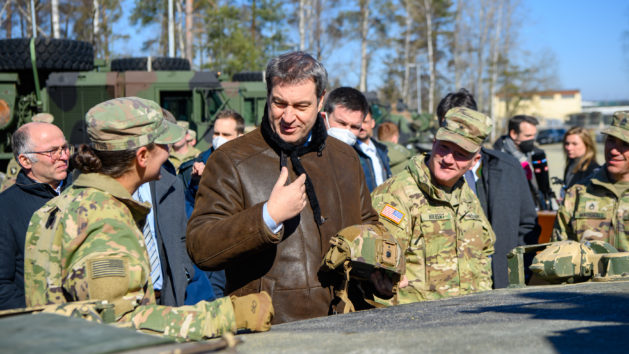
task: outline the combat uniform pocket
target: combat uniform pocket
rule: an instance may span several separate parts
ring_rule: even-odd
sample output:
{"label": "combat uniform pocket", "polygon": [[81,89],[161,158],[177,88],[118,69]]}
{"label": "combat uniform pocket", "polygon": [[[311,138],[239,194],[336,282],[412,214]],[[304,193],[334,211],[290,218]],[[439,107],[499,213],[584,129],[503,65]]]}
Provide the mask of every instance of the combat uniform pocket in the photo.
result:
{"label": "combat uniform pocket", "polygon": [[601,240],[609,242],[608,237],[611,227],[611,221],[612,217],[611,213],[604,210],[595,209],[590,206],[586,206],[583,210],[580,208],[574,213],[574,229],[576,236],[576,240]]}
{"label": "combat uniform pocket", "polygon": [[458,252],[460,261],[459,268],[459,274],[461,282],[461,292],[465,293],[484,290],[490,290],[492,286],[491,279],[491,262],[487,251],[492,247],[493,240],[488,225],[481,216],[475,213],[469,212],[462,217],[459,227],[461,228],[460,240],[457,244],[459,248]]}
{"label": "combat uniform pocket", "polygon": [[627,210],[618,211],[622,213],[622,230],[618,233],[618,237],[615,241],[615,246],[619,251],[624,252],[629,251],[629,209],[625,209]]}
{"label": "combat uniform pocket", "polygon": [[466,246],[476,251],[481,251],[487,247],[487,238],[485,237],[488,233],[488,229],[482,217],[475,213],[469,212],[463,216],[460,225],[462,238],[466,240]]}
{"label": "combat uniform pocket", "polygon": [[450,212],[437,210],[429,212],[421,213],[421,232],[424,237],[425,247],[425,256],[426,282],[430,290],[439,294],[444,295],[451,292],[453,288],[458,288],[458,263],[456,247],[457,243],[455,220]]}
{"label": "combat uniform pocket", "polygon": [[407,303],[427,300],[426,295],[428,288],[426,280],[426,268],[425,239],[420,230],[416,230],[413,235],[405,251],[406,270],[405,274],[407,285],[399,289],[398,296],[399,303]]}

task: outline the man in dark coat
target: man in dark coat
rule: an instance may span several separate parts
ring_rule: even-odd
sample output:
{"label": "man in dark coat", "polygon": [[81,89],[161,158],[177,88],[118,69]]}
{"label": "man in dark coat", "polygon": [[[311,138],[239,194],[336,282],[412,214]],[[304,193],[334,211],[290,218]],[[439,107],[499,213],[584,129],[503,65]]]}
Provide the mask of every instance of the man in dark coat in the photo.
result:
{"label": "man in dark coat", "polygon": [[[177,178],[170,163],[166,162],[160,171],[161,179],[149,183],[155,222],[155,234],[158,247],[162,272],[162,286],[158,303],[169,306],[184,306],[186,298],[186,290],[190,281],[195,274],[194,266],[186,251],[185,244],[185,236],[187,221],[185,211],[183,183]],[[207,280],[207,287],[203,287],[208,294],[198,294],[199,300],[214,298]]]}
{"label": "man in dark coat", "polygon": [[32,122],[22,126],[12,135],[12,149],[16,159],[22,168],[18,174],[15,184],[0,194],[0,310],[25,307],[24,288],[24,256],[25,236],[32,214],[48,201],[58,195],[60,191],[68,185],[67,176],[67,171],[69,155],[69,148],[66,140],[61,130],[51,123]]}
{"label": "man in dark coat", "polygon": [[476,182],[476,194],[496,234],[495,253],[492,259],[492,265],[494,288],[503,288],[509,286],[506,255],[515,247],[525,244],[536,244],[540,230],[537,220],[537,215],[532,197],[529,191],[525,176],[518,162],[512,157],[504,153],[489,149],[481,148],[481,161],[482,171],[479,178]]}
{"label": "man in dark coat", "polygon": [[[473,167],[465,176],[466,180],[477,196],[488,219],[496,235],[495,252],[492,258],[492,276],[494,288],[503,288],[509,286],[506,254],[517,246],[525,244],[536,244],[540,229],[537,223],[537,214],[532,196],[529,190],[526,177],[518,161],[510,155],[482,147],[481,152],[481,158],[480,163]],[[437,109],[437,115],[441,127],[447,110],[456,107],[465,107],[477,110],[476,102],[471,94],[464,88],[457,92],[448,94],[440,102]]]}

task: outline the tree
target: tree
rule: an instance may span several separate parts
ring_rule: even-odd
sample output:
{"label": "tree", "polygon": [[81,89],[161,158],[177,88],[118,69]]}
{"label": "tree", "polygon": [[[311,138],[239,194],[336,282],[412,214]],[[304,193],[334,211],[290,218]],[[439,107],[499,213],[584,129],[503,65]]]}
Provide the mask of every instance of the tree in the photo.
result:
{"label": "tree", "polygon": [[186,46],[185,56],[191,63],[194,58],[193,52],[194,54],[193,35],[193,27],[194,17],[193,19],[194,1],[192,0],[186,0],[186,4],[185,9],[186,9],[185,18],[185,32],[186,42],[185,40]]}
{"label": "tree", "polygon": [[[279,53],[288,49],[281,25],[281,4],[274,0],[254,0],[238,6],[234,5],[227,1],[206,4],[198,13],[204,23],[203,35],[206,39],[202,49],[204,54],[203,67],[219,71],[224,74],[231,75],[240,71],[256,71],[263,70],[268,60]],[[243,22],[249,25],[242,27]]]}
{"label": "tree", "polygon": [[428,57],[429,74],[430,78],[429,85],[429,93],[428,113],[433,113],[434,103],[435,85],[436,83],[435,62],[433,46],[432,17],[433,15],[432,0],[424,0],[423,3],[426,22],[427,53]]}
{"label": "tree", "polygon": [[59,16],[59,0],[51,0],[51,12],[52,32],[53,38],[60,38]]}
{"label": "tree", "polygon": [[159,30],[155,35],[148,38],[143,42],[142,49],[163,56],[168,56],[168,0],[136,0],[130,18],[130,22],[134,25],[138,25],[142,27],[154,26],[158,26]]}
{"label": "tree", "polygon": [[337,24],[338,34],[348,41],[352,41],[359,32],[360,56],[359,90],[363,91],[367,91],[367,74],[369,70],[369,62],[376,52],[386,47],[388,43],[387,32],[387,24],[392,20],[393,14],[389,2],[382,0],[357,0],[356,4],[358,8],[352,8],[339,12],[335,20]]}

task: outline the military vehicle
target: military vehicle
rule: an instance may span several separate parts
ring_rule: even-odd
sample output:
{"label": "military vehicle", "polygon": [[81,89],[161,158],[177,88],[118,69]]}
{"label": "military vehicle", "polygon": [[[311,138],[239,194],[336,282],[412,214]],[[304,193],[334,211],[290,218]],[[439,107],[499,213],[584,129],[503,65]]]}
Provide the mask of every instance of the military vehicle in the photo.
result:
{"label": "military vehicle", "polygon": [[79,144],[88,141],[83,117],[91,107],[100,102],[117,97],[136,96],[153,100],[173,113],[177,119],[190,121],[190,128],[197,132],[198,148],[202,150],[211,145],[211,125],[216,114],[226,108],[235,110],[242,114],[248,125],[258,124],[262,116],[266,99],[266,88],[261,72],[234,74],[234,81],[227,81],[218,73],[210,71],[191,71],[189,61],[181,58],[127,58],[115,59],[108,63],[102,60],[95,60],[92,47],[89,43],[71,40],[38,37],[34,39],[0,39],[0,171],[4,171],[10,157],[10,135],[19,126],[30,121],[30,117],[39,112],[51,113],[71,144]]}
{"label": "military vehicle", "polygon": [[376,92],[371,91],[364,93],[367,99],[371,109],[373,118],[377,124],[387,121],[396,124],[400,132],[400,139],[398,143],[416,152],[427,152],[431,150],[432,143],[437,126],[437,121],[436,117],[430,114],[426,113],[411,112],[406,105],[400,102],[394,106],[381,103]]}

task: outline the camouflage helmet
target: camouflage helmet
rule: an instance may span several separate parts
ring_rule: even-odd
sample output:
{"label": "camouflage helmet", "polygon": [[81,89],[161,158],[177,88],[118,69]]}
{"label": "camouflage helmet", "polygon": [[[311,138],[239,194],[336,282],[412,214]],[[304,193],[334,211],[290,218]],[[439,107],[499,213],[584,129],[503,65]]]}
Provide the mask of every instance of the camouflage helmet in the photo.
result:
{"label": "camouflage helmet", "polygon": [[[392,291],[394,295],[397,291],[398,284],[405,271],[404,253],[394,238],[384,227],[375,225],[355,225],[344,228],[329,240],[332,245],[324,257],[321,267],[322,274],[344,274],[338,279],[342,281],[333,285],[336,297],[345,303],[344,312],[353,312],[356,308],[349,298],[348,287],[350,279],[365,280],[370,280],[370,277],[375,270],[383,270],[386,276],[390,277],[394,285]],[[376,303],[365,298],[361,300],[375,307],[382,307]]]}
{"label": "camouflage helmet", "polygon": [[592,269],[590,259],[595,253],[591,248],[582,243],[568,240],[564,241],[554,242],[536,255],[533,260],[530,269],[544,279],[551,282],[561,282],[569,280],[571,278],[578,278],[586,276],[591,276]]}
{"label": "camouflage helmet", "polygon": [[373,269],[383,269],[392,276],[396,284],[405,270],[404,253],[392,235],[382,227],[374,225],[355,225],[344,228],[330,241],[331,245],[323,260],[322,269],[327,270],[339,269],[348,260],[352,269],[352,276],[362,279],[367,279]]}

